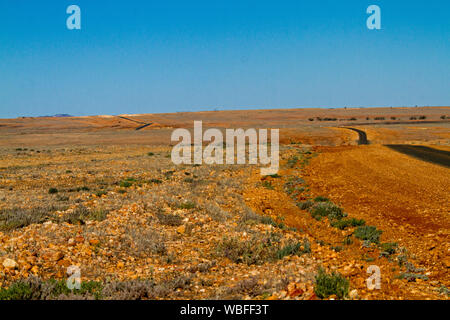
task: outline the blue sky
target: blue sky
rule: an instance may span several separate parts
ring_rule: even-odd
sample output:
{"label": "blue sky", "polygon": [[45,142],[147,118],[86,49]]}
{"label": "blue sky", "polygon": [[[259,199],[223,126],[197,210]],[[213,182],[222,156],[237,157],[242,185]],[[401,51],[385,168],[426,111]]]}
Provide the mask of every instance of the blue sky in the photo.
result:
{"label": "blue sky", "polygon": [[[407,1],[400,0],[378,1],[353,0],[277,1],[262,0],[256,1],[168,1],[38,0],[0,0],[0,117],[33,116],[61,113],[77,115],[171,112],[224,109],[315,107],[437,105],[450,105],[450,0]],[[66,25],[66,8],[73,3],[81,7],[82,30],[67,30]],[[381,7],[382,30],[367,30],[366,25],[366,8],[373,3]]]}

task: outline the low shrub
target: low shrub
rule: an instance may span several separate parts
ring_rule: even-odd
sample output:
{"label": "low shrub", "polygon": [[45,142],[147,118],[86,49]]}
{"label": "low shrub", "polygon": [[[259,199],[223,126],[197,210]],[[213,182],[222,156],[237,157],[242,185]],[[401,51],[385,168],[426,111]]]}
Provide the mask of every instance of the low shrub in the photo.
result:
{"label": "low shrub", "polygon": [[124,180],[125,181],[121,181],[119,184],[120,187],[123,188],[128,188],[132,186],[132,182]]}
{"label": "low shrub", "polygon": [[178,206],[181,209],[192,209],[196,208],[196,207],[195,203],[188,201],[183,203]]}
{"label": "low shrub", "polygon": [[381,244],[380,245],[381,255],[385,256],[389,256],[396,253],[398,246],[398,244],[396,243],[383,243]]}
{"label": "low shrub", "polygon": [[330,221],[333,220],[339,220],[343,218],[344,217],[344,213],[342,209],[338,206],[330,202],[319,202],[310,208],[310,212],[314,219],[319,220],[319,221],[324,217],[328,217]]}
{"label": "low shrub", "polygon": [[382,233],[382,231],[381,230],[377,230],[375,226],[361,226],[356,229],[354,234],[356,238],[363,240],[370,241],[368,242],[377,244],[379,243],[379,239]]}
{"label": "low shrub", "polygon": [[262,186],[267,189],[272,190],[274,190],[274,188],[272,184],[270,183],[272,182],[267,181],[263,181]]}
{"label": "low shrub", "polygon": [[164,225],[171,226],[179,226],[183,223],[183,219],[181,216],[174,214],[167,214],[162,212],[158,212],[156,215],[160,223]]}
{"label": "low shrub", "polygon": [[109,212],[103,209],[99,209],[91,210],[83,206],[79,206],[71,212],[66,214],[58,220],[72,224],[84,224],[88,221],[101,221],[105,220]]}
{"label": "low shrub", "polygon": [[37,277],[30,277],[26,279],[22,279],[12,283],[8,288],[0,288],[0,300],[54,300],[67,298],[80,299],[100,299],[103,286],[100,282],[90,281],[83,281],[80,285],[80,289],[74,289],[72,290],[68,288],[66,282],[63,280],[57,280],[51,279],[45,281]]}
{"label": "low shrub", "polygon": [[323,196],[317,196],[314,200],[314,202],[329,202],[331,201],[327,198]]}
{"label": "low shrub", "polygon": [[0,231],[8,231],[25,227],[32,224],[39,224],[54,219],[54,212],[60,210],[64,210],[68,207],[64,206],[50,206],[45,208],[43,207],[38,207],[30,209],[17,208],[9,209],[0,209]]}
{"label": "low shrub", "polygon": [[315,284],[314,291],[317,296],[322,299],[327,298],[332,295],[336,295],[337,297],[341,299],[345,298],[348,294],[349,288],[349,281],[337,273],[327,274],[323,269],[319,269],[319,271],[315,279]]}
{"label": "low shrub", "polygon": [[297,204],[298,207],[302,210],[306,210],[312,207],[315,204],[310,200],[306,200],[306,201],[298,203]]}
{"label": "low shrub", "polygon": [[309,241],[306,237],[302,242],[291,241],[276,252],[277,259],[281,259],[286,256],[307,254],[306,253],[311,253],[311,246]]}
{"label": "low shrub", "polygon": [[352,219],[344,219],[331,221],[330,225],[341,230],[344,230],[349,227],[354,227],[361,226],[365,225],[365,221],[362,219],[358,220],[360,219],[350,218]]}

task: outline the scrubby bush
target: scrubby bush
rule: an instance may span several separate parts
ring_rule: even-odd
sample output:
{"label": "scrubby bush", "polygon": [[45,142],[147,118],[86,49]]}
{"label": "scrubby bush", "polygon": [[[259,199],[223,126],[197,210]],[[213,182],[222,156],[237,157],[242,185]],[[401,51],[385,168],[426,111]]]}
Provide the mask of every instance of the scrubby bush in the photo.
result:
{"label": "scrubby bush", "polygon": [[179,207],[181,209],[192,209],[196,208],[196,207],[195,203],[188,201],[185,202],[180,204]]}
{"label": "scrubby bush", "polygon": [[382,231],[381,230],[377,230],[375,226],[359,226],[355,231],[355,237],[362,240],[369,241],[370,243],[374,243],[378,244],[379,243],[379,239],[382,233]]}
{"label": "scrubby bush", "polygon": [[311,251],[310,242],[306,239],[301,242],[291,241],[282,245],[279,234],[271,233],[262,237],[254,237],[248,241],[241,241],[237,238],[225,238],[216,246],[216,252],[219,256],[227,258],[236,263],[245,263],[249,265],[259,265],[267,262],[271,262],[289,255],[300,255]]}
{"label": "scrubby bush", "polygon": [[281,259],[286,256],[295,255],[300,255],[308,253],[312,252],[311,251],[311,246],[309,241],[306,237],[302,242],[292,241],[287,244],[277,251],[276,256],[277,254],[277,259]]}
{"label": "scrubby bush", "polygon": [[338,206],[330,202],[319,202],[315,204],[309,209],[311,214],[315,219],[320,221],[323,217],[328,217],[329,220],[339,220],[343,218],[344,217],[344,213],[342,209]]}
{"label": "scrubby bush", "polygon": [[323,299],[328,297],[332,295],[336,295],[337,297],[341,299],[345,298],[348,294],[349,286],[349,281],[337,273],[327,274],[323,269],[319,269],[319,271],[315,279],[315,285],[314,289],[315,293],[318,297]]}
{"label": "scrubby bush", "polygon": [[107,195],[107,191],[102,191],[104,190],[100,191],[97,191],[96,194],[97,197],[102,197],[103,195]]}
{"label": "scrubby bush", "polygon": [[414,282],[417,280],[415,279],[420,279],[426,281],[429,279],[428,276],[420,274],[415,273],[405,272],[406,273],[402,273],[398,276],[396,277],[399,279],[405,279],[409,281],[407,282]]}
{"label": "scrubby bush", "polygon": [[164,225],[171,226],[179,226],[183,223],[183,219],[181,216],[174,214],[169,214],[161,212],[157,212],[156,215],[160,223]]}
{"label": "scrubby bush", "polygon": [[263,181],[262,186],[267,189],[270,190],[274,190],[274,188],[272,184],[270,183],[272,182],[267,181]]}
{"label": "scrubby bush", "polygon": [[101,209],[89,209],[83,206],[79,206],[71,212],[64,215],[60,220],[72,224],[84,224],[88,221],[101,221],[105,220],[109,212],[105,210]]}
{"label": "scrubby bush", "polygon": [[312,207],[315,204],[310,200],[306,200],[306,201],[298,203],[297,204],[298,207],[302,210],[306,210]]}
{"label": "scrubby bush", "polygon": [[18,208],[8,209],[0,209],[0,231],[8,231],[16,229],[25,227],[32,224],[36,224],[43,223],[50,220],[54,219],[54,212],[60,210],[64,210],[68,207],[64,206],[63,207],[57,206],[51,206],[47,207],[40,207],[29,209]]}
{"label": "scrubby bush", "polygon": [[37,277],[31,277],[19,280],[13,283],[7,288],[0,288],[0,300],[50,300],[63,299],[71,297],[75,299],[97,299],[101,298],[102,284],[94,281],[82,282],[81,283],[80,289],[74,289],[72,290],[68,288],[66,282],[62,280],[59,281],[52,279],[45,281]]}
{"label": "scrubby bush", "polygon": [[298,160],[299,160],[297,156],[295,156],[291,157],[290,159],[288,159],[287,163],[287,167],[292,168],[297,164]]}
{"label": "scrubby bush", "polygon": [[132,186],[132,182],[128,181],[124,181],[126,180],[122,181],[119,184],[120,187],[124,188],[128,188]]}
{"label": "scrubby bush", "polygon": [[150,279],[140,279],[125,281],[110,281],[105,283],[94,281],[82,281],[79,289],[70,290],[67,286],[66,281],[62,280],[43,280],[37,277],[32,277],[14,282],[7,288],[0,288],[0,300],[100,300],[135,300],[165,298],[178,289],[185,289],[189,287],[191,283],[191,278],[186,275],[172,275],[170,279],[157,282]]}
{"label": "scrubby bush", "polygon": [[381,255],[385,255],[388,256],[396,253],[398,246],[398,244],[396,243],[383,243],[381,244],[380,245]]}
{"label": "scrubby bush", "polygon": [[126,239],[125,237],[123,245],[128,248],[127,251],[132,255],[138,257],[145,257],[152,254],[165,255],[167,254],[167,248],[164,239],[156,230],[149,228],[141,227],[132,225],[128,225],[125,229]]}
{"label": "scrubby bush", "polygon": [[160,184],[163,182],[161,180],[157,179],[151,179],[147,182],[155,184]]}
{"label": "scrubby bush", "polygon": [[58,189],[54,188],[50,188],[48,191],[49,194],[54,194],[58,193]]}
{"label": "scrubby bush", "polygon": [[314,200],[314,202],[328,202],[331,201],[327,198],[323,196],[317,196]]}
{"label": "scrubby bush", "polygon": [[230,217],[229,213],[227,212],[217,205],[213,203],[206,203],[204,206],[204,208],[209,216],[215,221],[222,222],[223,222],[228,218]]}
{"label": "scrubby bush", "polygon": [[352,219],[344,219],[331,221],[331,226],[335,227],[341,230],[345,230],[346,228],[351,227],[361,226],[365,225],[365,221],[362,219],[358,220],[360,219],[350,218]]}
{"label": "scrubby bush", "polygon": [[247,209],[241,219],[242,222],[247,223],[253,223],[251,222],[257,223],[271,225],[275,225],[276,223],[270,216],[262,215],[260,215],[256,213],[249,209]]}

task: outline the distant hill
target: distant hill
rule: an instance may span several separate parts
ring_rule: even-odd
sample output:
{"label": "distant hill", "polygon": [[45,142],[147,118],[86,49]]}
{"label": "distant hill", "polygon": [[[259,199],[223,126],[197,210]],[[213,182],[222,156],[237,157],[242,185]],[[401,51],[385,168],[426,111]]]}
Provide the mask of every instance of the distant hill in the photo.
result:
{"label": "distant hill", "polygon": [[72,115],[66,114],[54,114],[56,115],[52,115],[38,116],[41,117],[73,117]]}

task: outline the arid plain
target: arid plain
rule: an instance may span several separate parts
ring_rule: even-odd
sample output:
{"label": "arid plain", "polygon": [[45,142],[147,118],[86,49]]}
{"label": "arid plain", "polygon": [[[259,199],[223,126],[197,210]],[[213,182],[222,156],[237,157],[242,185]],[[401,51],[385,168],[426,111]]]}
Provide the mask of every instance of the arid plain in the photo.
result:
{"label": "arid plain", "polygon": [[[450,256],[450,107],[295,109],[191,112],[111,116],[18,118],[0,120],[0,299],[448,299]],[[169,139],[175,127],[192,129],[194,120],[202,120],[204,128],[280,128],[280,169],[277,175],[261,177],[259,165],[174,165],[169,157],[174,143]],[[66,288],[67,267],[79,267],[82,284],[78,291]],[[380,287],[372,290],[366,285],[374,266],[380,270]]]}

